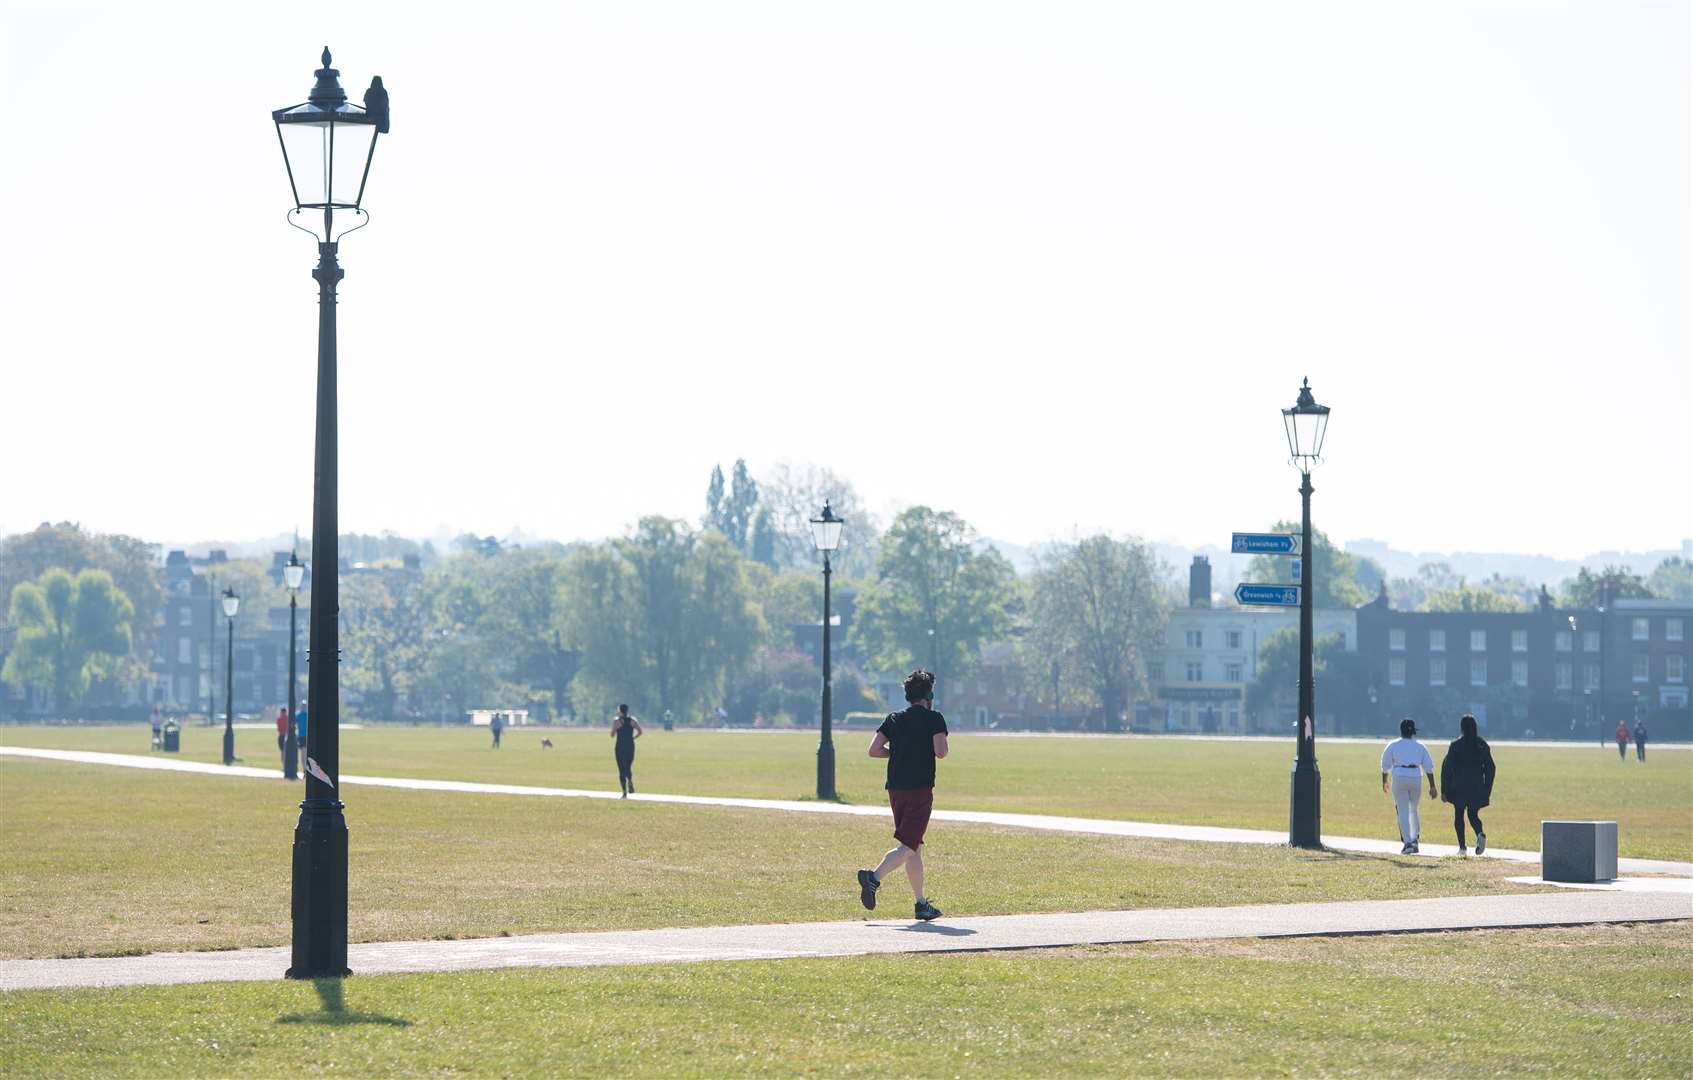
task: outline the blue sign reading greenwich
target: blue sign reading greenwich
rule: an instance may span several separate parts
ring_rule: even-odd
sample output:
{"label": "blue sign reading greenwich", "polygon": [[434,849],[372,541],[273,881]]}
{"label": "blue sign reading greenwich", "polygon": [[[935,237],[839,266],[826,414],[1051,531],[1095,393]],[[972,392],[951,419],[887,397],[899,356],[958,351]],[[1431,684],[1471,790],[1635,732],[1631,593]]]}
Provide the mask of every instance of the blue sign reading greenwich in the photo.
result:
{"label": "blue sign reading greenwich", "polygon": [[1300,553],[1301,537],[1295,534],[1237,533],[1232,534],[1231,554],[1262,554],[1295,555]]}
{"label": "blue sign reading greenwich", "polygon": [[1293,585],[1243,584],[1238,584],[1234,594],[1237,603],[1244,605],[1285,606],[1300,606],[1300,587]]}

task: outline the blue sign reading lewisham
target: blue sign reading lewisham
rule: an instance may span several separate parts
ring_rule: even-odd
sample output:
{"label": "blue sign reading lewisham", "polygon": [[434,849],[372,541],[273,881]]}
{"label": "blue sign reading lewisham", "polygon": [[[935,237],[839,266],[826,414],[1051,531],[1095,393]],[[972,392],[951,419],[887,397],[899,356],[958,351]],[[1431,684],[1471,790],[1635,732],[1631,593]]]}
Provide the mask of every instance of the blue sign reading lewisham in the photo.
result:
{"label": "blue sign reading lewisham", "polygon": [[1301,537],[1294,534],[1245,533],[1237,532],[1232,534],[1231,554],[1261,554],[1294,555],[1299,554],[1301,546]]}
{"label": "blue sign reading lewisham", "polygon": [[1234,594],[1237,603],[1244,605],[1285,606],[1292,607],[1300,605],[1300,587],[1295,585],[1243,584],[1238,584]]}

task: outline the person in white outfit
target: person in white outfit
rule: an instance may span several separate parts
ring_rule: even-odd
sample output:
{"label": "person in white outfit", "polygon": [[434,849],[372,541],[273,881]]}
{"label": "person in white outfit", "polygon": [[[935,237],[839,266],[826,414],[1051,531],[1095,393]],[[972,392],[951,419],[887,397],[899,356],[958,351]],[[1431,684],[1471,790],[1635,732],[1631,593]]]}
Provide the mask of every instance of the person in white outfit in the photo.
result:
{"label": "person in white outfit", "polygon": [[1382,791],[1391,792],[1395,800],[1402,843],[1402,854],[1417,854],[1420,835],[1420,817],[1419,806],[1422,782],[1426,775],[1430,799],[1438,799],[1432,758],[1426,746],[1414,738],[1416,730],[1414,721],[1408,718],[1400,722],[1401,737],[1388,745],[1383,752],[1381,764]]}

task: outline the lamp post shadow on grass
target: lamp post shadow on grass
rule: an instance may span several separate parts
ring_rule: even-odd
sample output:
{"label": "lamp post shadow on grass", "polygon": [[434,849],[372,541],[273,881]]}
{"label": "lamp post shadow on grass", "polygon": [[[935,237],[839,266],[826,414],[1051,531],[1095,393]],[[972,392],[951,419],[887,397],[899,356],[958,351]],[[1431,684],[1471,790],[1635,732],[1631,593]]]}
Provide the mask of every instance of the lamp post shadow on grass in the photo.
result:
{"label": "lamp post shadow on grass", "polygon": [[311,981],[320,999],[321,1011],[314,1013],[297,1013],[280,1015],[275,1022],[279,1024],[315,1024],[333,1026],[372,1025],[396,1027],[409,1027],[413,1023],[407,1019],[372,1013],[348,1012],[345,1007],[343,978],[318,978]]}

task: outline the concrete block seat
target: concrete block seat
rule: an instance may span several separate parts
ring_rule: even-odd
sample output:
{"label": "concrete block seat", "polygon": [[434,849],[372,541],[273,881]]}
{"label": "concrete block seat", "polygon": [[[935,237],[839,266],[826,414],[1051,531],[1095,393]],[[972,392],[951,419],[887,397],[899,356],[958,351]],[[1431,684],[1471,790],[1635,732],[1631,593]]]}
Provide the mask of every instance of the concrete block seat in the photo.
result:
{"label": "concrete block seat", "polygon": [[1583,883],[1607,882],[1616,879],[1618,870],[1618,831],[1616,821],[1543,821],[1541,846],[1542,878],[1547,881]]}

